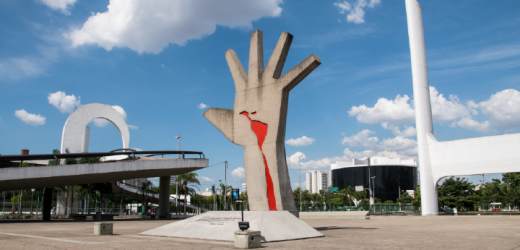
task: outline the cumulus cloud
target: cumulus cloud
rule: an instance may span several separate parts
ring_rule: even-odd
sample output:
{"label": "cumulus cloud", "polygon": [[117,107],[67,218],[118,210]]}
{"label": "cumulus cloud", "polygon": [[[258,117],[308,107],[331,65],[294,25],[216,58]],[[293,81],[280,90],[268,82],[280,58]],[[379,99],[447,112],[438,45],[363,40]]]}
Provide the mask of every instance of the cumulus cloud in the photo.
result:
{"label": "cumulus cloud", "polygon": [[231,172],[232,177],[236,180],[239,180],[245,178],[245,172],[244,168],[240,167],[235,169]]}
{"label": "cumulus cloud", "polygon": [[396,125],[407,124],[414,122],[415,116],[414,110],[409,102],[410,98],[406,95],[402,96],[398,94],[394,100],[389,100],[385,98],[380,98],[374,106],[375,107],[367,107],[366,105],[354,106],[348,112],[351,117],[355,116],[358,121],[362,123],[374,124],[379,123],[385,122]]}
{"label": "cumulus cloud", "polygon": [[209,183],[213,183],[215,181],[211,178],[202,176],[200,176],[198,177],[201,182]]}
{"label": "cumulus cloud", "polygon": [[[507,89],[496,93],[487,100],[479,103],[478,106],[481,110],[483,114],[486,114],[490,116],[490,122],[492,126],[496,126],[502,129],[508,129],[520,127],[520,92],[514,89]],[[475,107],[475,104],[472,105]]]}
{"label": "cumulus cloud", "polygon": [[338,7],[341,14],[347,14],[346,18],[348,22],[360,23],[364,23],[364,19],[365,13],[364,9],[367,7],[369,8],[373,8],[374,7],[382,1],[379,0],[356,0],[358,1],[352,4],[347,1],[334,3],[334,5]]}
{"label": "cumulus cloud", "polygon": [[154,0],[142,1],[110,0],[107,11],[102,13],[96,13],[89,17],[81,29],[75,29],[63,35],[71,40],[74,47],[86,44],[98,45],[109,51],[114,47],[127,47],[139,53],[159,53],[170,44],[184,45],[188,41],[194,39],[200,39],[213,33],[218,25],[230,28],[242,28],[251,29],[253,21],[257,20],[263,17],[275,17],[280,15],[282,10],[280,6],[283,0],[225,0],[215,1],[193,0],[188,1],[182,0]]}
{"label": "cumulus cloud", "polygon": [[385,122],[381,123],[381,124],[384,129],[387,129],[392,131],[392,132],[395,136],[410,137],[416,136],[416,131],[415,127],[411,126],[404,125],[404,129],[402,130],[400,130],[399,126],[393,125],[389,125],[388,122]]}
{"label": "cumulus cloud", "polygon": [[203,103],[199,103],[201,104],[197,105],[197,108],[202,109],[208,108],[207,107],[207,105]]}
{"label": "cumulus cloud", "polygon": [[367,148],[371,148],[377,145],[378,141],[378,137],[369,137],[376,132],[366,129],[365,129],[360,132],[356,134],[349,137],[344,137],[342,141],[343,146],[344,145],[351,146],[351,147],[362,146]]}
{"label": "cumulus cloud", "polygon": [[292,139],[292,138],[286,141],[286,145],[287,144],[291,146],[307,146],[312,144],[315,140],[314,138],[311,138],[304,136],[301,137],[296,139]]}
{"label": "cumulus cloud", "polygon": [[[489,132],[491,126],[508,127],[508,128],[520,126],[520,120],[519,116],[514,114],[520,114],[520,98],[517,90],[505,90],[494,95],[487,101],[479,103],[470,100],[466,104],[462,103],[456,95],[449,95],[447,98],[432,86],[430,86],[430,97],[433,122],[442,124],[450,122],[450,126],[457,126],[486,133]],[[416,132],[414,127],[409,127],[404,124],[415,123],[415,113],[413,103],[407,95],[397,95],[394,100],[389,100],[385,98],[380,98],[373,107],[367,107],[366,105],[354,106],[348,111],[350,117],[355,117],[359,122],[373,124],[380,123],[386,129],[390,129],[397,136],[409,137],[414,136]],[[491,122],[485,121],[478,121],[472,118],[480,113],[476,110],[480,108],[483,114],[487,114],[491,115]],[[404,130],[400,130],[399,125],[404,125]]]}
{"label": "cumulus cloud", "polygon": [[41,2],[51,8],[56,10],[60,10],[65,14],[69,15],[70,13],[69,7],[70,7],[78,0],[40,0]]}
{"label": "cumulus cloud", "polygon": [[27,112],[23,109],[19,110],[16,110],[15,112],[15,116],[22,120],[24,123],[35,126],[44,125],[46,120],[46,118],[40,115],[31,114]]}
{"label": "cumulus cloud", "polygon": [[80,99],[79,95],[77,98],[73,95],[66,95],[66,93],[61,91],[57,91],[57,92],[49,94],[48,97],[49,104],[53,105],[55,107],[63,113],[71,113],[73,112],[75,108],[80,106]]}
{"label": "cumulus cloud", "polygon": [[130,129],[134,129],[136,130],[139,128],[136,126],[132,125],[128,125],[126,126]]}
{"label": "cumulus cloud", "polygon": [[[321,170],[326,171],[330,169],[330,165],[336,163],[336,161],[350,161],[353,159],[360,159],[366,157],[380,156],[382,157],[408,159],[417,157],[417,142],[412,139],[406,138],[402,136],[397,136],[393,138],[388,138],[380,140],[375,136],[373,136],[376,132],[366,129],[356,134],[349,136],[345,136],[342,141],[343,144],[349,146],[348,148],[345,148],[342,156],[328,157],[316,160],[312,160],[306,161],[306,155],[299,151],[286,158],[287,163],[289,168],[294,169],[299,169],[299,156],[302,156],[300,164],[302,169],[317,170]],[[358,151],[353,151],[350,147],[354,147],[361,149]]]}
{"label": "cumulus cloud", "polygon": [[[317,160],[303,161],[306,159],[306,155],[299,151],[286,158],[288,166],[288,167],[292,169],[298,169],[301,165],[301,169],[321,169],[330,168],[330,164],[335,163],[335,161],[340,160],[347,160],[347,158],[345,157],[341,157],[325,158]],[[299,164],[299,157],[302,156],[300,165]]]}

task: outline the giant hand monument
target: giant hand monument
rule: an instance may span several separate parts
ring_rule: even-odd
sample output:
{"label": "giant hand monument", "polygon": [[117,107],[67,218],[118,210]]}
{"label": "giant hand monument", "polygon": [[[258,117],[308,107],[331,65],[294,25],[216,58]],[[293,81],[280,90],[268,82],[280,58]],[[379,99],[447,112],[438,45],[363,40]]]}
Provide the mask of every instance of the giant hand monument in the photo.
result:
{"label": "giant hand monument", "polygon": [[203,116],[222,132],[227,139],[236,144],[244,147],[244,163],[250,211],[270,211],[283,210],[296,211],[287,167],[284,141],[285,137],[289,92],[308,75],[322,63],[317,56],[311,55],[282,76],[281,74],[286,60],[293,36],[285,31],[280,37],[265,69],[264,70],[262,31],[256,30],[251,35],[248,71],[247,73],[233,50],[229,49],[225,54],[235,85],[236,92],[233,110],[216,108],[209,108]]}

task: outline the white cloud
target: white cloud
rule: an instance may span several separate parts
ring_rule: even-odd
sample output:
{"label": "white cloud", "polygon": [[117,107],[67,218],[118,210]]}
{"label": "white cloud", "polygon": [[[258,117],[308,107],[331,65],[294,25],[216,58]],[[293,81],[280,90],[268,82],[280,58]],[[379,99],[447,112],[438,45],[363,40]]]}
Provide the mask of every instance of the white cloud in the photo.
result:
{"label": "white cloud", "polygon": [[200,176],[198,177],[201,182],[209,183],[213,183],[214,181],[214,180],[208,177]]}
{"label": "white cloud", "polygon": [[[482,132],[487,133],[490,127],[495,124],[486,121],[480,122],[473,119],[472,116],[478,115],[476,109],[480,107],[484,114],[491,114],[493,122],[493,114],[498,114],[502,112],[501,108],[495,109],[490,106],[503,107],[509,107],[509,113],[513,114],[520,114],[520,96],[516,90],[508,90],[512,93],[517,92],[516,96],[513,94],[504,94],[504,91],[497,93],[497,98],[492,97],[489,101],[483,102],[478,104],[470,100],[464,105],[456,95],[450,95],[447,99],[434,88],[436,87],[430,86],[430,97],[432,112],[433,122],[441,124],[451,122],[450,126],[457,126]],[[366,105],[354,106],[348,112],[350,116],[355,116],[359,122],[371,124],[380,123],[386,129],[391,129],[395,136],[409,137],[414,136],[416,132],[414,127],[404,126],[403,132],[399,129],[398,125],[410,124],[415,122],[415,113],[413,103],[407,95],[397,95],[395,100],[389,100],[381,97],[373,107],[367,107]],[[503,120],[507,122],[512,122],[516,126],[520,126],[520,118],[515,119],[520,116],[513,116],[516,118]],[[496,122],[496,126],[501,126],[501,122]]]}
{"label": "white cloud", "polygon": [[197,105],[197,108],[202,109],[208,108],[207,107],[207,105],[203,103],[199,103],[201,104]]}
{"label": "white cloud", "polygon": [[353,135],[349,137],[344,137],[342,141],[343,146],[344,145],[351,146],[351,147],[362,146],[368,148],[372,148],[376,146],[377,146],[378,141],[378,137],[368,137],[371,135],[375,133],[376,132],[366,129],[365,129],[355,135]]}
{"label": "white cloud", "polygon": [[131,148],[137,151],[144,151],[140,148]]}
{"label": "white cloud", "polygon": [[455,126],[456,125],[463,128],[479,131],[484,133],[488,133],[491,125],[489,121],[479,122],[472,119],[473,118],[465,117],[467,118],[463,118],[459,121],[451,125]]}
{"label": "white cloud", "polygon": [[263,17],[275,17],[280,15],[282,10],[279,6],[283,0],[225,0],[215,1],[193,0],[188,1],[182,0],[154,0],[142,1],[110,0],[107,11],[103,13],[97,13],[90,16],[81,29],[76,29],[64,35],[71,40],[74,47],[86,44],[94,44],[109,50],[115,47],[127,47],[140,53],[159,53],[170,44],[184,45],[188,41],[194,39],[200,39],[213,33],[218,25],[230,28],[252,28],[252,22]]}
{"label": "white cloud", "polygon": [[456,95],[449,95],[449,100],[445,99],[443,94],[439,94],[435,87],[430,87],[430,99],[432,111],[433,121],[437,123],[442,123],[459,119],[459,118],[468,117],[470,116],[470,111],[464,104],[460,103],[460,101]]}
{"label": "white cloud", "polygon": [[489,100],[481,102],[478,104],[483,114],[490,115],[490,119],[491,125],[496,126],[502,129],[509,129],[513,128],[520,127],[520,92],[514,89],[507,89],[502,91],[498,92],[490,97]]}
{"label": "white cloud", "polygon": [[364,23],[364,19],[365,13],[364,8],[369,7],[367,8],[372,8],[374,7],[382,1],[378,0],[368,0],[368,4],[366,0],[359,0],[355,3],[351,5],[348,1],[334,3],[334,5],[338,7],[340,11],[341,15],[347,12],[347,14],[346,18],[348,22],[360,23]]}
{"label": "white cloud", "polygon": [[46,118],[40,115],[31,114],[27,112],[23,109],[19,110],[16,110],[15,112],[15,116],[22,120],[24,123],[35,126],[44,125],[46,120]]}
{"label": "white cloud", "polygon": [[408,124],[414,122],[415,115],[414,110],[409,102],[410,98],[406,95],[402,96],[398,94],[394,100],[389,100],[385,98],[380,98],[374,106],[375,107],[368,107],[364,105],[354,106],[348,112],[351,117],[355,116],[358,121],[362,123],[374,124],[379,123],[386,122],[397,125],[404,124]]}
{"label": "white cloud", "polygon": [[342,156],[330,157],[314,160],[304,161],[307,157],[301,152],[297,152],[286,158],[289,169],[299,169],[298,160],[299,156],[303,155],[301,158],[301,169],[330,171],[330,165],[336,163],[336,161],[350,161],[353,159],[360,159],[366,157],[380,156],[390,158],[400,158],[402,159],[417,158],[417,142],[412,139],[406,138],[402,136],[397,136],[394,138],[387,138],[380,141],[377,137],[372,136],[375,132],[366,129],[352,136],[343,138],[343,144],[353,147],[359,147],[363,149],[360,151],[353,151],[349,148],[345,148]]}
{"label": "white cloud", "polygon": [[58,10],[58,9],[62,11],[65,14],[69,15],[70,13],[69,7],[70,7],[78,0],[41,0],[42,3],[53,9]]}
{"label": "white cloud", "polygon": [[244,168],[240,167],[235,169],[231,172],[232,177],[236,180],[239,180],[245,178],[245,172]]}
{"label": "white cloud", "polygon": [[286,141],[286,145],[287,144],[291,146],[307,146],[312,144],[315,140],[314,138],[311,138],[304,136],[301,137],[296,139],[292,139],[292,138]]}
{"label": "white cloud", "polygon": [[[108,125],[109,123],[109,121],[105,119],[99,118],[100,119],[96,119],[92,120],[93,124],[98,127],[104,127]],[[127,119],[127,114],[123,108],[117,105],[114,105],[110,107],[114,108],[114,109],[123,117],[126,122]],[[137,129],[137,126],[129,125],[127,125],[129,129]]]}
{"label": "white cloud", "polygon": [[80,99],[79,95],[77,98],[73,95],[66,95],[65,92],[59,91],[57,91],[57,92],[49,94],[48,99],[49,103],[58,109],[63,113],[71,113],[73,112],[75,108],[80,106]]}
{"label": "white cloud", "polygon": [[388,129],[393,131],[392,132],[395,136],[410,137],[416,136],[416,131],[415,127],[411,126],[404,125],[404,130],[400,131],[399,126],[393,125],[389,125],[388,122],[387,122],[380,123],[384,129]]}

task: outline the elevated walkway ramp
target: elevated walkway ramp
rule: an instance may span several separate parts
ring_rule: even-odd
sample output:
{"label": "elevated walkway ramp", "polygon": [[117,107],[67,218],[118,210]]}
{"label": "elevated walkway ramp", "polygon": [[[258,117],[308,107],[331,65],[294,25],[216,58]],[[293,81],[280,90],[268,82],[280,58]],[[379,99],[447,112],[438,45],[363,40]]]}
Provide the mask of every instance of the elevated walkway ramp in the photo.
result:
{"label": "elevated walkway ramp", "polygon": [[0,169],[0,191],[16,190],[34,188],[40,188],[83,184],[92,183],[107,182],[130,179],[166,176],[171,175],[178,175],[208,167],[209,163],[209,159],[194,159],[190,158],[186,159],[160,158],[142,157],[137,160],[84,164],[45,166],[41,167],[5,168]]}

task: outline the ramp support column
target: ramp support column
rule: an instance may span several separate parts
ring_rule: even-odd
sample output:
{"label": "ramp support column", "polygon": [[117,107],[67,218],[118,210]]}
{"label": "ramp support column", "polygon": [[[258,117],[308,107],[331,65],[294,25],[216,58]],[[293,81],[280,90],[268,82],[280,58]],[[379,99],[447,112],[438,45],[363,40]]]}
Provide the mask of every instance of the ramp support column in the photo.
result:
{"label": "ramp support column", "polygon": [[170,212],[170,206],[169,202],[170,194],[170,176],[162,176],[161,178],[160,176],[159,191],[159,213],[158,215],[161,220],[163,218],[166,219],[166,214]]}
{"label": "ramp support column", "polygon": [[51,220],[51,216],[52,198],[53,188],[45,188],[44,190],[42,211],[42,215],[43,221],[49,221]]}

